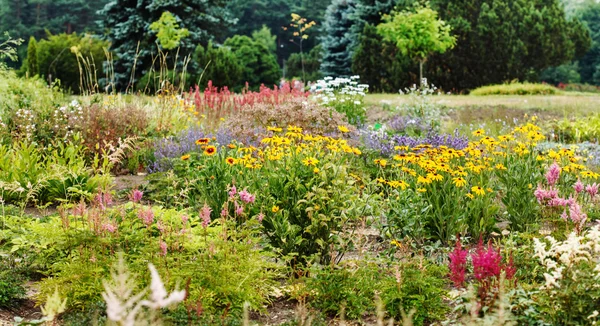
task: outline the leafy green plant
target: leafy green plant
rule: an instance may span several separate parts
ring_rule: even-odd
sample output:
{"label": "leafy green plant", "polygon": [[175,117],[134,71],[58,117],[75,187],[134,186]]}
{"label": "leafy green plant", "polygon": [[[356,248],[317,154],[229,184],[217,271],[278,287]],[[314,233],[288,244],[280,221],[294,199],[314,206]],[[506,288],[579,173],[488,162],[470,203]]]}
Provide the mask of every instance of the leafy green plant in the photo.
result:
{"label": "leafy green plant", "polygon": [[2,268],[0,268],[0,308],[7,308],[16,306],[19,302],[19,300],[24,298],[26,293],[25,289],[23,286],[24,278],[9,267],[8,263],[5,258],[1,258],[0,261],[2,264]]}
{"label": "leafy green plant", "polygon": [[508,84],[498,85],[493,85],[480,87],[471,91],[470,94],[479,96],[492,95],[557,95],[563,93],[558,89],[551,85],[545,84],[523,83],[512,83]]}

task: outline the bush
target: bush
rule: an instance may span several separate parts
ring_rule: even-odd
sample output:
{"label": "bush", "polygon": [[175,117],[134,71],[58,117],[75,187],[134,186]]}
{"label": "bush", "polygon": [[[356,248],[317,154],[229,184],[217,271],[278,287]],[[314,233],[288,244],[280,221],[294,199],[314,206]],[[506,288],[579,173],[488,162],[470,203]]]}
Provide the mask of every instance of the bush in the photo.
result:
{"label": "bush", "polygon": [[592,142],[597,143],[600,139],[600,114],[594,114],[596,115],[587,116],[583,118],[579,118],[572,120],[566,118],[558,121],[553,122],[549,125],[555,138],[555,140],[567,143],[571,143]]}
{"label": "bush", "polygon": [[481,87],[473,90],[469,94],[479,96],[488,95],[555,95],[562,94],[562,92],[554,86],[546,84],[518,83],[511,83],[513,84],[494,85]]}
{"label": "bush", "polygon": [[13,269],[10,267],[9,262],[6,258],[0,256],[0,308],[10,308],[18,305],[20,299],[25,297],[26,292],[23,286],[24,278]]}
{"label": "bush", "polygon": [[223,128],[228,129],[231,134],[237,139],[241,140],[252,139],[257,139],[267,134],[267,127],[297,126],[309,133],[320,134],[334,134],[338,133],[338,126],[348,126],[347,120],[345,116],[326,107],[312,102],[308,102],[304,99],[292,99],[284,103],[278,104],[266,103],[243,107],[233,115],[223,124]]}
{"label": "bush", "polygon": [[272,85],[277,85],[281,76],[281,72],[275,54],[270,51],[264,44],[258,42],[247,36],[236,35],[224,41],[224,46],[229,48],[237,58],[239,63],[243,67],[241,80],[255,87],[263,84],[269,87]]}
{"label": "bush", "polygon": [[364,103],[364,98],[369,86],[365,84],[358,84],[358,76],[353,76],[349,78],[342,78],[338,77],[334,79],[331,77],[326,77],[322,80],[317,81],[311,88],[311,91],[318,94],[314,97],[319,104],[335,109],[339,113],[345,114],[349,122],[354,125],[361,125],[366,122],[366,111]]}
{"label": "bush", "polygon": [[197,84],[202,89],[206,88],[211,80],[213,86],[220,87],[224,87],[228,86],[238,90],[242,88],[246,80],[243,80],[242,75],[244,69],[235,55],[229,47],[216,47],[210,42],[207,47],[198,46],[194,52],[193,59],[200,69],[197,75],[193,76],[193,83]]}
{"label": "bush", "polygon": [[[52,82],[58,79],[62,88],[76,93],[80,93],[92,90],[94,86],[85,82],[81,85],[80,78],[86,79],[89,73],[92,77],[92,82],[97,82],[96,76],[102,76],[102,69],[103,63],[106,58],[104,49],[109,47],[108,42],[97,39],[89,35],[80,35],[74,34],[66,34],[48,35],[48,38],[40,40],[37,45],[37,55],[39,74],[46,80]],[[91,65],[87,70],[82,61],[83,59],[88,60]]]}

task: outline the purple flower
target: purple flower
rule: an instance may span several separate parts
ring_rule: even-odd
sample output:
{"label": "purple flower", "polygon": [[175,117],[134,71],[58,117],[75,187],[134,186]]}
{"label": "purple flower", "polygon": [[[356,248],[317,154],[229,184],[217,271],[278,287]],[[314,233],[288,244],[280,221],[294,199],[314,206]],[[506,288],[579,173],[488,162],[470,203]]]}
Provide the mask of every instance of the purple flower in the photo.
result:
{"label": "purple flower", "polygon": [[212,211],[212,209],[206,204],[204,204],[204,205],[200,212],[200,218],[202,221],[201,226],[206,229],[210,223],[211,221],[210,215]]}

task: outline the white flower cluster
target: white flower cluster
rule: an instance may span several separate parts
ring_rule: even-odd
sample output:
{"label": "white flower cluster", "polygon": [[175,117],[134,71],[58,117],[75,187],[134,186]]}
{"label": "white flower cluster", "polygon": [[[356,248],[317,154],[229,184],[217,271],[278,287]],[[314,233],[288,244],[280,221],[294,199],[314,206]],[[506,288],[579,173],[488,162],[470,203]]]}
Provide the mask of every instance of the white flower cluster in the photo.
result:
{"label": "white flower cluster", "polygon": [[535,255],[546,269],[544,276],[546,283],[541,288],[551,290],[561,287],[561,281],[566,277],[570,277],[572,281],[577,281],[577,277],[581,273],[578,269],[577,263],[582,262],[587,262],[595,266],[593,272],[596,273],[595,278],[600,280],[600,226],[595,226],[589,230],[584,235],[578,236],[575,232],[571,233],[565,241],[559,242],[550,236],[546,237],[550,245],[548,249],[546,243],[538,239],[534,239],[534,245]]}
{"label": "white flower cluster", "polygon": [[334,79],[333,77],[326,77],[323,79],[318,81],[313,85],[311,87],[311,92],[316,94],[314,98],[322,104],[326,105],[333,102],[349,102],[355,105],[361,105],[370,85],[365,84],[358,84],[359,76],[353,76],[349,78],[338,77]]}
{"label": "white flower cluster", "polygon": [[30,139],[33,135],[36,129],[36,126],[34,122],[35,117],[32,110],[20,109],[16,112],[16,116],[18,121],[18,128],[25,137],[25,139]]}
{"label": "white flower cluster", "polygon": [[54,126],[55,132],[60,130],[65,127],[66,131],[65,137],[69,137],[73,135],[75,129],[80,126],[80,124],[83,120],[83,108],[77,100],[73,100],[69,105],[61,107],[55,110],[53,114],[54,122]]}
{"label": "white flower cluster", "polygon": [[433,95],[442,95],[435,85],[428,83],[427,79],[424,78],[420,86],[413,84],[410,88],[406,88],[404,91],[400,90],[399,93],[408,96],[408,100],[396,109],[400,112],[403,112],[408,115],[413,117],[417,117],[423,120],[430,121],[434,121],[439,123],[441,112],[438,104],[434,102]]}

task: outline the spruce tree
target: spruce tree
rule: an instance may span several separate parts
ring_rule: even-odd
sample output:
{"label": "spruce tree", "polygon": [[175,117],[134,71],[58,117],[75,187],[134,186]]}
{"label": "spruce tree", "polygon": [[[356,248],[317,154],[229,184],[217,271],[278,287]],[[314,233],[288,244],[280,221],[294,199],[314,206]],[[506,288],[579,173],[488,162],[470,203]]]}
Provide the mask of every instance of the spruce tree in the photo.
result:
{"label": "spruce tree", "polygon": [[333,76],[348,76],[352,73],[351,68],[354,45],[350,36],[350,30],[353,23],[356,5],[355,0],[334,0],[328,8],[326,13],[324,25],[324,35],[322,39],[323,57],[321,66],[321,70],[324,75]]}

